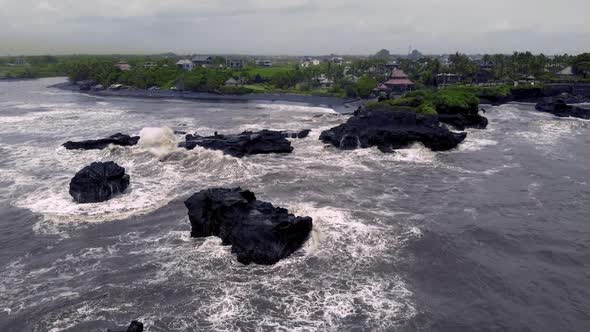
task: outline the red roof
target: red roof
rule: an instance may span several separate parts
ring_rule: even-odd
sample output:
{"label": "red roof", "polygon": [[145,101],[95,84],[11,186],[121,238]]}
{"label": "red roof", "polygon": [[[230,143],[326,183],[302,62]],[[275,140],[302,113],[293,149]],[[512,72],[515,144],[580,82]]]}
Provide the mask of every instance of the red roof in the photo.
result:
{"label": "red roof", "polygon": [[406,78],[393,78],[383,82],[384,85],[389,86],[412,85],[414,85],[414,83],[408,79]]}
{"label": "red roof", "polygon": [[408,78],[408,76],[403,70],[399,69],[393,69],[392,73],[390,77],[391,78],[395,79],[396,78]]}

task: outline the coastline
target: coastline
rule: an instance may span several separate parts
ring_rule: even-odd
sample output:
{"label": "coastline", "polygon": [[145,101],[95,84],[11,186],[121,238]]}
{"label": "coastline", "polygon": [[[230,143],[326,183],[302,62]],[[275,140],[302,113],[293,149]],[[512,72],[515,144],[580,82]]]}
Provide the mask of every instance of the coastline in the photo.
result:
{"label": "coastline", "polygon": [[173,99],[199,101],[238,102],[257,102],[270,103],[281,102],[301,104],[308,106],[330,108],[339,113],[354,112],[364,101],[360,99],[347,99],[335,97],[319,96],[311,96],[291,94],[271,94],[267,93],[236,95],[218,94],[203,92],[195,92],[164,90],[152,90],[134,89],[120,90],[80,91],[79,86],[68,82],[64,82],[48,86],[48,88],[55,88],[69,91],[82,93],[94,96],[107,97],[141,98],[144,99]]}

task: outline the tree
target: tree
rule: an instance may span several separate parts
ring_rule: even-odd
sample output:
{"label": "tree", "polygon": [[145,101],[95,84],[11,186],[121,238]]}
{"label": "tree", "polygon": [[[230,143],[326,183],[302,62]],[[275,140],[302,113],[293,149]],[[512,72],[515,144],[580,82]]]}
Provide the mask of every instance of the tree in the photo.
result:
{"label": "tree", "polygon": [[385,49],[382,49],[376,53],[376,54],[372,57],[376,59],[389,60],[391,57],[391,55],[389,51]]}
{"label": "tree", "polygon": [[366,75],[364,75],[355,83],[354,87],[354,91],[358,97],[363,98],[368,98],[371,94],[372,90],[378,85],[378,81],[373,78]]}
{"label": "tree", "polygon": [[585,77],[590,77],[590,53],[584,53],[575,57],[572,62],[572,71],[577,75],[581,75]]}

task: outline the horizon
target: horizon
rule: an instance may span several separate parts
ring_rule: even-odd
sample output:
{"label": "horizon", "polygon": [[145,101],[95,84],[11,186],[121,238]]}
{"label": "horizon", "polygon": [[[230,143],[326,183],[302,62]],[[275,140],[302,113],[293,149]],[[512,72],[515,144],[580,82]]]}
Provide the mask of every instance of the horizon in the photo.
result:
{"label": "horizon", "polygon": [[0,54],[4,56],[65,55],[83,54],[104,55],[162,54],[168,52],[179,54],[222,54],[284,56],[331,54],[362,56],[373,54],[381,49],[387,49],[393,54],[406,55],[409,49],[416,49],[425,54],[508,54],[526,51],[536,54],[579,54],[590,50],[590,26],[587,21],[590,3],[584,0],[570,0],[566,6],[548,1],[521,0],[517,3],[507,0],[500,0],[493,3],[458,0],[422,0],[417,3],[406,3],[399,1],[371,0],[361,5],[352,1],[325,1],[319,4],[306,0],[292,0],[276,3],[266,0],[253,0],[234,3],[227,1],[198,1],[174,0],[167,2],[133,0],[122,3],[98,0],[91,5],[66,0],[48,1],[27,0],[9,4],[7,0],[0,0],[0,18],[5,26],[0,30]]}

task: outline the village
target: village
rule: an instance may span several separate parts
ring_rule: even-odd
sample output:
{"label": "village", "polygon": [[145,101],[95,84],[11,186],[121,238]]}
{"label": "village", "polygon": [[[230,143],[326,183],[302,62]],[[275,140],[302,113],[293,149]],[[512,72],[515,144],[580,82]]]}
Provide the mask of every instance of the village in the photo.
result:
{"label": "village", "polygon": [[[51,76],[68,75],[71,81],[78,82],[82,90],[129,89],[196,91],[229,94],[264,93],[281,93],[356,98],[395,98],[409,91],[422,89],[443,88],[456,85],[479,86],[533,86],[548,83],[588,82],[587,54],[578,56],[558,55],[554,56],[534,55],[528,52],[509,55],[468,55],[459,53],[442,55],[424,55],[415,49],[405,55],[393,55],[384,49],[371,56],[341,56],[337,55],[313,56],[265,56],[203,55],[180,56],[172,53],[150,56],[92,56],[46,57],[47,64],[34,57],[0,57],[0,77],[34,76],[36,69],[39,76]],[[42,69],[53,66],[56,75],[44,75]]]}

